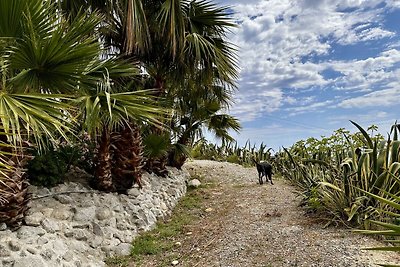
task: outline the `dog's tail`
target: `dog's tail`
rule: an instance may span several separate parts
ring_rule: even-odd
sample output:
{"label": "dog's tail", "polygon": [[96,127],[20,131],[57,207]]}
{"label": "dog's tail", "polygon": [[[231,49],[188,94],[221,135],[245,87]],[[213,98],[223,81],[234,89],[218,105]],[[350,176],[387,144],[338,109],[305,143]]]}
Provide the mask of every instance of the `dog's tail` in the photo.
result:
{"label": "dog's tail", "polygon": [[253,161],[256,166],[258,163],[253,156],[252,161]]}

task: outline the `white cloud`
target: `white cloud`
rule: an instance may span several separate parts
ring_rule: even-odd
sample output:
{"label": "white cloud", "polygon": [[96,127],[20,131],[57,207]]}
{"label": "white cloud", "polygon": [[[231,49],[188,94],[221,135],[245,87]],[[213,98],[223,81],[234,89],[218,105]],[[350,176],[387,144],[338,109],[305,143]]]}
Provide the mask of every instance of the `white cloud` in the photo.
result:
{"label": "white cloud", "polygon": [[327,109],[332,107],[332,104],[335,102],[332,100],[326,100],[328,101],[318,102],[317,102],[310,104],[295,107],[287,108],[286,111],[290,112],[289,115],[290,116],[298,115],[303,113],[310,112],[314,112],[318,111],[319,112],[323,112]]}
{"label": "white cloud", "polygon": [[[240,47],[240,59],[241,73],[240,90],[237,94],[236,103],[232,108],[232,114],[244,121],[250,121],[260,117],[265,113],[277,111],[286,105],[297,105],[302,101],[285,92],[289,90],[316,90],[322,87],[357,92],[371,93],[371,90],[377,86],[381,89],[390,82],[398,81],[400,75],[393,70],[396,64],[400,62],[400,51],[393,47],[377,56],[366,59],[345,61],[316,61],[321,56],[326,56],[333,52],[331,47],[333,42],[345,45],[354,45],[358,43],[385,38],[391,39],[395,33],[383,27],[384,12],[393,8],[400,8],[399,1],[391,0],[386,1],[386,6],[382,5],[380,0],[281,0],[261,1],[249,0],[245,2],[237,0],[221,2],[231,5],[235,12],[235,17],[240,24],[231,37],[233,43]],[[308,108],[299,106],[297,112],[303,112],[314,111],[322,107],[320,103],[312,103]],[[325,78],[322,73],[328,69],[335,70],[340,76],[330,79]],[[350,98],[341,103],[340,107],[350,106]]]}
{"label": "white cloud", "polygon": [[344,108],[349,108],[372,107],[387,107],[391,106],[398,105],[400,92],[400,88],[396,84],[396,88],[391,88],[372,92],[361,96],[348,99],[342,101],[338,106]]}
{"label": "white cloud", "polygon": [[328,117],[328,123],[332,125],[339,124],[347,123],[350,120],[354,121],[361,124],[370,123],[371,123],[375,122],[379,120],[380,121],[383,119],[387,119],[391,116],[388,112],[382,111],[373,110],[363,114],[351,114],[336,116],[338,115]]}

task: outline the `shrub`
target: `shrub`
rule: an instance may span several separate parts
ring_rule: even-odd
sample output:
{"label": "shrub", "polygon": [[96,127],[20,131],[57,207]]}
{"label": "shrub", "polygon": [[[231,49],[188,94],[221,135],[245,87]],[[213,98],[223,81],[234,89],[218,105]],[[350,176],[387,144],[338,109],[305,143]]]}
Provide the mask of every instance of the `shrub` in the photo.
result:
{"label": "shrub", "polygon": [[227,162],[232,163],[240,164],[240,158],[236,155],[232,154],[234,155],[229,155],[226,160]]}
{"label": "shrub", "polygon": [[37,150],[34,154],[34,158],[28,163],[27,169],[28,177],[31,184],[39,186],[52,187],[62,182],[65,176],[67,169],[67,165],[59,152],[52,149],[40,154]]}

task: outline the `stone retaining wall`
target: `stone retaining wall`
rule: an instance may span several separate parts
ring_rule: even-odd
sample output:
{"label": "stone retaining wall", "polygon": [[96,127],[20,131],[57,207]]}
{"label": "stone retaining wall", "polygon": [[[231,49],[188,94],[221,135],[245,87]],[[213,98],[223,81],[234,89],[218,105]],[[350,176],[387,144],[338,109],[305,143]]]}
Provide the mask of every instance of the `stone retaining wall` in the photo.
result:
{"label": "stone retaining wall", "polygon": [[[143,177],[143,189],[133,188],[129,190],[128,195],[119,195],[115,193],[105,193],[97,191],[91,191],[91,193],[77,193],[61,194],[34,200],[32,201],[29,213],[25,220],[27,224],[14,232],[6,229],[5,225],[0,225],[0,267],[48,267],[63,266],[84,267],[91,266],[95,267],[104,266],[104,257],[116,255],[126,255],[130,253],[131,246],[130,242],[137,236],[139,232],[148,230],[154,227],[157,219],[161,219],[169,215],[179,199],[186,193],[186,183],[189,178],[188,172],[169,168],[170,175],[165,178],[145,173]],[[34,197],[69,191],[78,192],[92,190],[79,183],[67,182],[51,189],[32,187],[30,189]]]}

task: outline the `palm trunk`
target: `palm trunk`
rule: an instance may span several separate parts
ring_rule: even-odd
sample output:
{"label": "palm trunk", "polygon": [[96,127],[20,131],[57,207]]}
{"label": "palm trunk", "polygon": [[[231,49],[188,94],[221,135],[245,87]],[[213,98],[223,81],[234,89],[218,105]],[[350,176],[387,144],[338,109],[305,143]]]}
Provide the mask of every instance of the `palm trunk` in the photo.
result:
{"label": "palm trunk", "polygon": [[110,134],[108,128],[104,125],[102,132],[99,142],[96,170],[95,171],[95,182],[94,187],[100,190],[109,192],[113,190],[113,186],[111,168],[111,164],[110,141]]}
{"label": "palm trunk", "polygon": [[29,208],[28,204],[30,200],[30,194],[28,194],[28,184],[25,173],[20,168],[16,168],[9,172],[6,178],[4,175],[0,180],[0,222],[5,223],[11,228],[19,228],[25,215]]}
{"label": "palm trunk", "polygon": [[137,183],[141,187],[143,152],[142,139],[139,126],[126,124],[117,132],[113,133],[112,138],[112,152],[114,156],[112,172],[113,176],[113,182],[115,190],[119,192],[125,192],[132,187],[133,183]]}
{"label": "palm trunk", "polygon": [[24,217],[29,208],[28,204],[31,198],[30,194],[28,192],[28,188],[29,184],[27,180],[26,173],[22,170],[26,160],[22,153],[22,149],[18,152],[16,148],[11,145],[7,139],[7,134],[0,134],[0,142],[1,146],[0,151],[0,157],[9,164],[11,168],[7,170],[2,170],[0,177],[0,223],[4,223],[11,228],[19,228],[21,225]]}

